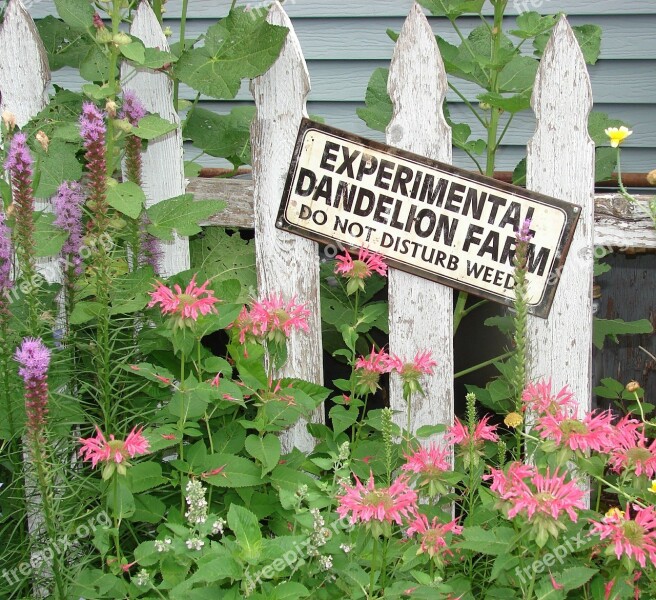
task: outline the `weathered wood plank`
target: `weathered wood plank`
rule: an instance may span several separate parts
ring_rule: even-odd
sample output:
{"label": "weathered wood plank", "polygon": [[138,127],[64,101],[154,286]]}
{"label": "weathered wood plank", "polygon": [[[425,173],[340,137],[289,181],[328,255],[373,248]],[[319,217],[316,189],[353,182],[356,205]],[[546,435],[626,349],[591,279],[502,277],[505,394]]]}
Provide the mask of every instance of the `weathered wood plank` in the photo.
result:
{"label": "weathered wood plank", "polygon": [[[569,384],[578,404],[580,415],[589,409],[591,404],[592,290],[593,272],[594,216],[594,144],[587,132],[588,116],[593,104],[589,77],[580,47],[567,20],[563,17],[556,26],[543,58],[536,80],[532,103],[537,119],[537,129],[528,146],[527,188],[580,205],[583,209],[548,320],[528,316],[529,375],[530,379],[550,378],[556,390]],[[539,229],[541,223],[533,222],[532,229]]]}
{"label": "weathered wood plank", "polygon": [[[651,196],[637,196],[638,204],[634,205],[619,194],[602,194],[595,196],[595,245],[618,248],[641,248],[656,249],[656,231],[646,209]],[[202,223],[203,226],[219,226],[250,229],[254,228],[253,213],[253,182],[249,180],[192,178],[187,189],[199,200],[210,199],[221,199],[227,201],[227,209]]]}
{"label": "weathered wood plank", "polygon": [[[147,207],[164,200],[185,193],[185,185],[182,134],[179,128],[149,143],[147,149],[142,156],[143,165],[142,174]],[[179,116],[173,105],[173,82],[166,74],[148,69],[135,69],[125,63],[121,71],[123,88],[134,91],[149,112],[155,113],[179,125]],[[153,11],[147,2],[143,1],[138,7],[130,30],[132,34],[141,39],[146,47],[155,47],[165,50],[169,49],[168,43]],[[190,261],[188,239],[175,235],[175,239],[170,242],[159,241],[162,251],[160,266],[162,275],[167,276],[190,269]]]}
{"label": "weathered wood plank", "polygon": [[[306,99],[310,89],[309,76],[301,48],[290,20],[277,0],[271,7],[267,18],[270,23],[287,27],[289,32],[280,56],[269,71],[252,82],[251,87],[257,110],[251,129],[253,160],[254,217],[259,297],[282,294],[286,301],[294,298],[299,302],[308,303],[310,314],[308,321],[310,332],[293,333],[288,342],[288,360],[279,375],[302,378],[319,384],[323,381],[318,244],[275,228],[276,217],[300,122],[306,114]],[[314,445],[314,440],[307,430],[306,421],[302,420],[281,436],[284,451],[290,451],[294,446],[308,452]],[[324,422],[324,413],[321,405],[312,416],[312,421]]]}
{"label": "weathered wood plank", "polygon": [[[411,361],[418,351],[429,350],[434,353],[438,364],[433,375],[423,377],[425,396],[414,395],[408,408],[403,397],[402,381],[394,373],[390,379],[390,407],[396,411],[395,422],[402,427],[407,427],[407,411],[410,410],[412,432],[422,426],[453,422],[453,293],[451,288],[421,279],[411,274],[391,268],[389,274],[389,344],[391,352],[398,355],[405,361]],[[447,88],[447,82],[443,62],[431,28],[418,3],[414,3],[400,34],[391,63],[388,89],[394,106],[394,113],[386,132],[387,143],[447,163],[452,160],[451,129],[446,122],[442,110]]]}

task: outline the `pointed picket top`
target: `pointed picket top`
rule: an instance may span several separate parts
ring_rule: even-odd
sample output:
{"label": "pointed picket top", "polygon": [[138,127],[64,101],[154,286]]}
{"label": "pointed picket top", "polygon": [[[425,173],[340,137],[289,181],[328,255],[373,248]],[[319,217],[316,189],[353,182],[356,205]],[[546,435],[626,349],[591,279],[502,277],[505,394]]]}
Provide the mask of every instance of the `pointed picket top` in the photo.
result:
{"label": "pointed picket top", "polygon": [[[447,92],[447,79],[442,59],[433,32],[419,5],[415,2],[406,20],[396,45],[390,69],[388,88],[395,114],[387,128],[387,143],[450,164],[452,160],[451,129],[444,118],[442,107]],[[451,288],[391,268],[389,274],[390,351],[409,362],[418,351],[430,350],[438,363],[433,375],[423,378],[425,397],[415,394],[411,403],[411,426],[414,432],[421,426],[442,423],[451,424],[453,420],[453,292]],[[390,406],[396,411],[395,422],[402,427],[407,427],[407,410],[399,378],[393,374],[390,379]]]}
{"label": "pointed picket top", "polygon": [[15,114],[18,127],[23,126],[47,105],[47,88],[50,81],[50,71],[45,50],[33,20],[19,0],[9,0],[5,13],[4,21],[0,27],[0,113],[7,110]]}
{"label": "pointed picket top", "polygon": [[[289,32],[279,57],[267,72],[252,81],[250,89],[256,104],[256,113],[251,129],[254,200],[254,214],[259,298],[281,294],[284,299],[307,303],[310,313],[308,321],[309,333],[293,333],[288,342],[288,360],[278,376],[302,378],[317,383],[323,381],[318,244],[275,228],[277,214],[301,119],[306,115],[306,99],[310,89],[310,80],[303,54],[291,22],[279,2],[273,2],[267,18],[268,23],[287,27]],[[288,453],[294,446],[307,452],[314,447],[314,439],[307,431],[305,420],[281,434],[282,450]],[[313,422],[324,422],[323,405],[310,417]]]}
{"label": "pointed picket top", "polygon": [[[142,156],[143,189],[146,195],[146,205],[150,206],[159,202],[185,193],[186,182],[184,174],[183,141],[180,126],[173,131],[150,142]],[[147,110],[179,125],[180,121],[178,114],[173,104],[173,82],[165,73],[143,68],[136,69],[125,62],[121,70],[122,89],[134,91]],[[148,2],[144,0],[139,5],[130,30],[131,34],[141,39],[146,47],[157,48],[164,51],[169,51],[169,45],[155,14]],[[190,269],[190,260],[188,239],[176,235],[172,242],[158,241],[162,249],[160,264],[162,275],[167,276]]]}
{"label": "pointed picket top", "polygon": [[[528,330],[529,344],[529,379],[550,378],[556,391],[569,384],[582,413],[589,409],[591,402],[592,295],[594,243],[594,176],[595,172],[594,143],[588,135],[588,119],[593,103],[589,76],[581,49],[567,20],[563,16],[555,27],[542,59],[536,80],[532,102],[537,120],[536,131],[528,146],[527,169],[527,188],[582,206],[579,221],[548,320],[529,316]],[[541,223],[533,222],[532,229],[539,229]]]}

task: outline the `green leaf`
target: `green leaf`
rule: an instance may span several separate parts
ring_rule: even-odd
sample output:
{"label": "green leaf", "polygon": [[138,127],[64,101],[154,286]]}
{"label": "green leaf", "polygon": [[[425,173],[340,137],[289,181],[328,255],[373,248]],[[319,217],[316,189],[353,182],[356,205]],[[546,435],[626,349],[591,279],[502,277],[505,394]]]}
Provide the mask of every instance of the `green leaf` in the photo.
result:
{"label": "green leaf", "polygon": [[588,582],[600,570],[584,567],[573,567],[565,570],[561,573],[555,574],[554,577],[557,583],[564,586],[564,591],[567,592],[579,588]]}
{"label": "green leaf", "polygon": [[243,457],[230,454],[215,454],[208,457],[205,467],[205,472],[210,474],[213,470],[222,469],[219,474],[211,475],[206,475],[203,479],[210,484],[219,487],[237,488],[261,485],[263,481],[260,468],[255,463],[248,459]]}
{"label": "green leaf", "polygon": [[526,186],[526,171],[527,163],[526,158],[522,158],[513,171],[512,180],[513,185],[522,186]]}
{"label": "green leaf", "polygon": [[107,187],[107,200],[108,204],[123,214],[133,219],[137,219],[141,213],[146,197],[141,187],[130,181],[122,183],[115,183]]}
{"label": "green leaf", "polygon": [[510,543],[515,535],[514,530],[508,527],[499,527],[492,530],[487,530],[477,526],[468,527],[463,530],[463,541],[457,543],[457,547],[465,549],[474,550],[488,555],[497,556],[508,552]]}
{"label": "green leaf", "polygon": [[335,405],[330,410],[329,414],[332,424],[332,428],[334,432],[335,436],[344,431],[356,423],[359,413],[358,409],[350,407],[348,409],[340,405]]}
{"label": "green leaf", "polygon": [[162,468],[160,463],[152,461],[147,461],[133,465],[128,471],[127,478],[131,492],[135,494],[152,489],[166,483],[166,479],[162,475]]}
{"label": "green leaf", "polygon": [[248,453],[262,464],[262,476],[271,471],[278,465],[281,453],[281,446],[279,438],[275,435],[271,434],[267,434],[263,438],[256,435],[249,435],[245,441],[245,448]]}
{"label": "green leaf", "polygon": [[534,83],[539,63],[536,59],[526,56],[516,56],[507,64],[506,64],[499,74],[498,78],[499,90],[502,92],[522,92],[531,89]]}
{"label": "green leaf", "polygon": [[419,4],[430,10],[433,15],[446,17],[451,20],[455,20],[458,17],[464,14],[480,14],[484,0],[419,0]]}
{"label": "green leaf", "polygon": [[270,596],[270,600],[294,600],[298,598],[305,598],[310,595],[310,591],[300,583],[292,581],[288,581],[280,584],[273,589]]}
{"label": "green leaf", "polygon": [[648,319],[626,322],[621,319],[608,320],[594,317],[593,342],[598,349],[602,349],[605,341],[606,337],[610,337],[614,342],[618,343],[617,335],[636,334],[649,334],[653,332],[653,328],[651,323]]}
{"label": "green leaf", "polygon": [[38,163],[39,182],[35,193],[35,198],[47,198],[55,195],[62,182],[67,181],[78,181],[82,175],[82,166],[76,157],[77,145],[57,140],[52,140],[46,153],[40,146],[34,148]]}
{"label": "green leaf", "polygon": [[596,148],[595,153],[595,182],[611,180],[612,178],[617,165],[617,150],[611,147],[604,146]]}
{"label": "green leaf", "polygon": [[[191,577],[191,582],[208,583],[212,583],[224,579],[239,580],[243,574],[243,569],[235,558],[231,555],[230,550],[220,545],[212,546],[212,552],[201,557],[197,562],[198,569]],[[213,597],[219,597],[214,594]]]}
{"label": "green leaf", "polygon": [[173,373],[163,367],[150,364],[150,363],[141,362],[137,364],[126,364],[122,365],[123,369],[148,380],[156,383],[161,387],[170,387],[174,379]]}
{"label": "green leaf", "polygon": [[56,216],[52,213],[36,212],[33,214],[35,226],[35,248],[36,256],[40,258],[55,256],[59,254],[64,244],[68,238],[68,233],[53,225]]}
{"label": "green leaf", "polygon": [[609,143],[609,139],[605,132],[606,129],[610,127],[615,127],[628,126],[628,123],[619,119],[613,119],[606,113],[599,111],[592,111],[589,116],[588,125],[588,131],[591,138],[592,138],[596,145],[606,145]]}
{"label": "green leaf", "polygon": [[97,46],[93,45],[89,49],[87,53],[81,61],[79,66],[80,74],[86,81],[97,82],[103,82],[108,80],[109,70],[110,66],[108,56]]}
{"label": "green leaf", "polygon": [[516,113],[530,108],[531,95],[532,93],[531,89],[527,89],[517,94],[510,96],[504,96],[500,94],[489,92],[476,96],[480,102],[486,103],[492,106],[500,108],[509,113]]}
{"label": "green leaf", "polygon": [[371,129],[384,132],[392,117],[393,113],[393,106],[387,90],[389,73],[389,69],[385,68],[376,68],[372,74],[367,87],[365,98],[366,108],[357,108],[357,114],[367,125]]}
{"label": "green leaf", "polygon": [[93,26],[94,6],[87,0],[55,0],[55,5],[58,13],[65,23],[74,28],[84,30],[89,29]]}
{"label": "green leaf", "polygon": [[[107,502],[111,513],[116,517],[120,519],[124,518],[128,518],[135,512],[135,505],[134,498],[125,477],[114,472],[113,478],[117,478],[117,482],[111,481],[109,485],[111,490],[107,494]],[[116,493],[110,487],[114,485],[118,486]]]}
{"label": "green leaf", "polygon": [[243,507],[236,504],[231,504],[227,517],[228,525],[235,535],[237,543],[240,547],[243,558],[248,561],[257,559],[261,552],[262,536],[259,523],[257,517],[250,511]]}
{"label": "green leaf", "polygon": [[227,158],[235,168],[251,163],[250,127],[255,111],[254,106],[236,107],[228,115],[220,115],[208,110],[200,108],[195,108],[186,122],[183,133],[186,138],[190,138],[195,145],[211,156]]}
{"label": "green leaf", "polygon": [[52,72],[66,66],[79,68],[81,62],[88,53],[91,46],[89,38],[82,32],[73,28],[50,15],[36,21],[37,28],[47,54],[49,66]]}
{"label": "green leaf", "polygon": [[138,126],[132,129],[132,133],[141,139],[150,140],[157,138],[176,129],[177,125],[155,114],[149,114],[141,119]]}
{"label": "green leaf", "polygon": [[144,44],[139,40],[135,39],[131,43],[120,46],[120,51],[123,56],[129,60],[139,65],[143,65],[145,58],[145,49]]}
{"label": "green leaf", "polygon": [[[581,48],[586,63],[594,65],[597,61],[599,57],[601,48],[601,39],[602,31],[600,27],[596,25],[581,25],[579,26],[573,26],[572,28]],[[542,33],[535,38],[533,44],[536,56],[541,57],[550,38],[550,33]]]}
{"label": "green leaf", "polygon": [[228,16],[207,30],[204,47],[191,49],[183,53],[174,67],[174,75],[197,91],[215,98],[224,99],[234,98],[240,88],[242,79],[256,77],[264,73],[277,59],[287,34],[286,28],[269,24],[265,20],[265,16],[246,11],[240,7],[231,11]]}
{"label": "green leaf", "polygon": [[442,424],[436,425],[427,425],[419,427],[416,432],[416,436],[419,438],[427,438],[433,435],[438,434],[444,433],[446,430],[446,425]]}
{"label": "green leaf", "polygon": [[170,52],[163,51],[156,48],[145,48],[145,55],[142,64],[143,67],[154,70],[159,69],[168,64],[175,62],[178,58]]}
{"label": "green leaf", "polygon": [[213,200],[199,201],[194,201],[192,193],[179,196],[163,201],[148,208],[147,213],[150,222],[147,226],[147,231],[152,235],[167,242],[173,240],[173,232],[177,231],[178,235],[185,236],[193,235],[200,232],[201,228],[198,223],[219,212],[225,207],[225,202]]}
{"label": "green leaf", "polygon": [[555,15],[542,16],[538,13],[533,11],[529,11],[521,13],[516,19],[516,24],[518,29],[509,31],[511,34],[522,39],[530,39],[549,31],[553,28],[558,17]]}

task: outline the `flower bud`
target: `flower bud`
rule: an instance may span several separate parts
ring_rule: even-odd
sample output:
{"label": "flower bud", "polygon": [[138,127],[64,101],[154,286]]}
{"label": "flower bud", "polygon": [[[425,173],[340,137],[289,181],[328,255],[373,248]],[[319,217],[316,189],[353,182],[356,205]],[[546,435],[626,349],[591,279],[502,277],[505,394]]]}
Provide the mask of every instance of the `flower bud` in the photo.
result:
{"label": "flower bud", "polygon": [[131,133],[133,128],[127,119],[117,119],[113,121],[113,123],[116,129],[125,133]]}
{"label": "flower bud", "polygon": [[647,180],[650,185],[652,185],[656,186],[656,169],[647,174]]}
{"label": "flower bud", "polygon": [[164,35],[167,37],[171,37],[173,34],[171,27],[169,27],[167,26],[163,31]]}
{"label": "flower bud", "polygon": [[632,393],[633,393],[640,389],[640,384],[636,381],[630,381],[630,382],[626,384],[625,388],[627,392]]}
{"label": "flower bud", "polygon": [[105,110],[107,114],[110,118],[112,118],[116,117],[118,107],[116,102],[112,100],[108,100],[105,106]]}
{"label": "flower bud", "polygon": [[8,131],[12,132],[16,125],[16,117],[12,112],[5,110],[2,114],[2,120],[6,127]]}
{"label": "flower bud", "polygon": [[128,35],[122,32],[119,32],[113,35],[113,42],[118,46],[123,46],[132,43],[132,38]]}
{"label": "flower bud", "polygon": [[47,135],[41,130],[39,131],[38,131],[35,137],[37,141],[41,146],[46,153],[48,151],[49,143],[49,139]]}
{"label": "flower bud", "polygon": [[113,37],[111,31],[104,27],[97,29],[96,34],[96,41],[100,44],[108,44],[112,41]]}

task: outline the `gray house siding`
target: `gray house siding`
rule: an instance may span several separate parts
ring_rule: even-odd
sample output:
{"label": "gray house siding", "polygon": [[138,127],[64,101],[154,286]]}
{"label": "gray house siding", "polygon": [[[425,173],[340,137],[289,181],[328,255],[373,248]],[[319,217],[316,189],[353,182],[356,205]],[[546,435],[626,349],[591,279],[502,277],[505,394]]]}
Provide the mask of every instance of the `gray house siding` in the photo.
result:
{"label": "gray house siding", "polygon": [[[375,68],[388,66],[394,46],[386,34],[387,28],[399,31],[412,0],[287,0],[285,6],[291,18],[307,59],[312,85],[308,109],[310,113],[321,116],[330,124],[376,139],[383,139],[382,133],[369,130],[356,114],[356,109],[362,106],[369,77]],[[590,69],[596,109],[631,123],[635,134],[625,142],[623,154],[623,171],[645,172],[656,168],[656,40],[656,2],[648,0],[518,0],[508,6],[511,15],[523,10],[535,10],[546,13],[566,12],[572,24],[594,23],[603,29],[601,60]],[[527,113],[515,120],[512,132],[505,138],[497,166],[501,170],[511,170],[523,155],[525,145],[535,127],[531,114]],[[190,37],[201,34],[219,17],[226,14],[230,1],[190,0],[187,30]],[[453,119],[467,120],[476,135],[483,134],[474,119],[470,118],[464,105],[451,93],[448,98]],[[245,85],[234,102],[203,101],[204,107],[224,112],[235,106],[250,102],[248,90]],[[182,0],[168,0],[166,22],[177,36]],[[79,78],[71,71],[62,70],[53,74],[53,81],[64,86],[80,87]],[[458,41],[446,20],[431,18],[434,32],[453,42]],[[52,0],[42,0],[29,8],[35,18],[55,13]],[[468,99],[475,100],[476,86],[464,83],[460,88]],[[462,19],[465,34],[478,24],[476,19]],[[458,155],[456,159],[461,166],[472,169],[472,164],[466,157]],[[209,166],[217,165],[216,160],[205,157],[203,162]],[[192,92],[182,88],[182,97],[194,98]],[[265,6],[264,2],[250,2],[253,8]],[[506,26],[512,28],[513,18],[509,15]]]}

